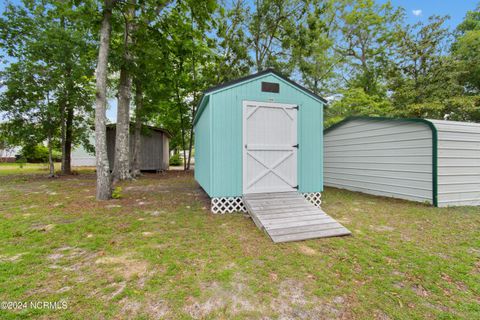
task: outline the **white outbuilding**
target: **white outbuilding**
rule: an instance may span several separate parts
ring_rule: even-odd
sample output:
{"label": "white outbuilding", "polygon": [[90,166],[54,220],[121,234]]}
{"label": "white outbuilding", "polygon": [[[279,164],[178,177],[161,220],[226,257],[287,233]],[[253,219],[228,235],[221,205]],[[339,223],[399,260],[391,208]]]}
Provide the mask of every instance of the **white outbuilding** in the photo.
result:
{"label": "white outbuilding", "polygon": [[480,206],[480,123],[419,119],[400,119],[373,117],[350,117],[332,126],[324,131],[324,184],[329,186],[372,194],[429,203],[438,207],[469,205]]}

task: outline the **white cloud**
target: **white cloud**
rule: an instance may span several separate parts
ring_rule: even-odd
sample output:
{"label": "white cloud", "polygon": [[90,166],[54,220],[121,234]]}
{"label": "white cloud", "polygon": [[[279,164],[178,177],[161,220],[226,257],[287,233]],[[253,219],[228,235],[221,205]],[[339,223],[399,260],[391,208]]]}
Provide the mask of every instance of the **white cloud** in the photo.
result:
{"label": "white cloud", "polygon": [[413,15],[416,16],[421,16],[422,14],[422,10],[420,9],[415,9],[417,10],[412,10]]}

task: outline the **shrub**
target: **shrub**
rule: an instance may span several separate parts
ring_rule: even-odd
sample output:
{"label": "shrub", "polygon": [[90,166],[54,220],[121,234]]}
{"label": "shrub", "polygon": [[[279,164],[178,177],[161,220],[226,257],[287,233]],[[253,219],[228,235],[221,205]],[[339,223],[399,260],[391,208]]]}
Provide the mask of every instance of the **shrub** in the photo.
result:
{"label": "shrub", "polygon": [[[36,145],[28,145],[23,147],[21,153],[21,157],[26,159],[29,163],[44,163],[48,162],[49,155],[48,154],[48,148],[40,143]],[[52,152],[53,160],[56,161],[61,161],[61,153],[55,150]]]}
{"label": "shrub", "polygon": [[180,154],[177,153],[172,156],[171,156],[169,161],[169,165],[174,166],[179,166],[183,164],[183,161],[181,157],[180,158]]}
{"label": "shrub", "polygon": [[118,199],[122,198],[122,188],[120,187],[115,187],[112,192],[112,198],[114,199]]}

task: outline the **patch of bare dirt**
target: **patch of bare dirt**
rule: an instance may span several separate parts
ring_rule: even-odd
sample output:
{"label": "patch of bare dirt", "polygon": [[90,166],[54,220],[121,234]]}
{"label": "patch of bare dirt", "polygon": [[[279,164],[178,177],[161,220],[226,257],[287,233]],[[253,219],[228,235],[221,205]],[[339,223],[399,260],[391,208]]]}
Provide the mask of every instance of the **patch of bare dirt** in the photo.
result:
{"label": "patch of bare dirt", "polygon": [[20,260],[20,259],[24,254],[25,253],[21,253],[11,256],[4,255],[0,255],[0,262],[15,262]]}
{"label": "patch of bare dirt", "polygon": [[439,311],[448,312],[452,312],[452,310],[446,306],[438,304],[433,304],[429,302],[425,302],[424,305],[429,308],[432,309]]}
{"label": "patch of bare dirt", "polygon": [[48,259],[53,261],[57,261],[64,257],[64,255],[60,253],[55,253],[53,254],[52,254],[47,257]]}
{"label": "patch of bare dirt", "polygon": [[308,246],[303,244],[299,244],[298,247],[299,251],[303,254],[309,256],[313,256],[317,254],[318,252],[314,249]]}
{"label": "patch of bare dirt", "polygon": [[132,319],[136,318],[139,314],[142,308],[142,303],[138,301],[132,300],[128,298],[123,298],[119,303],[122,307],[120,312],[125,319]]}
{"label": "patch of bare dirt", "polygon": [[187,300],[187,304],[184,308],[184,311],[190,316],[195,319],[203,319],[216,312],[224,312],[230,315],[237,315],[243,312],[262,311],[263,307],[258,302],[253,299],[255,296],[245,283],[246,279],[237,273],[229,288],[222,287],[218,282],[202,284],[202,290],[208,297],[207,299],[202,301],[193,297],[189,297]]}
{"label": "patch of bare dirt", "polygon": [[66,287],[63,287],[56,291],[58,293],[63,293],[71,290],[73,288],[69,286],[64,286]]}
{"label": "patch of bare dirt", "polygon": [[271,273],[270,272],[269,277],[272,282],[276,282],[278,279],[278,275],[275,273]]}
{"label": "patch of bare dirt", "polygon": [[380,310],[376,310],[374,313],[374,319],[379,320],[390,320],[391,318],[384,312]]}
{"label": "patch of bare dirt", "polygon": [[460,291],[464,291],[462,292],[468,291],[468,287],[462,282],[460,281],[456,281],[449,276],[448,274],[442,273],[441,276],[442,279],[448,283],[453,285]]}
{"label": "patch of bare dirt", "polygon": [[384,232],[391,232],[395,230],[395,228],[390,226],[380,225],[376,226],[378,225],[372,226],[374,225],[370,225],[370,227],[373,231]]}
{"label": "patch of bare dirt", "polygon": [[277,313],[279,319],[303,319],[307,320],[324,319],[334,319],[343,317],[345,314],[345,310],[348,303],[345,297],[341,296],[334,297],[331,301],[322,301],[315,297],[306,297],[305,295],[303,283],[295,280],[290,279],[282,282],[279,288],[280,293],[279,296],[272,300],[270,305],[271,311]]}
{"label": "patch of bare dirt", "polygon": [[96,260],[94,264],[101,265],[111,265],[115,274],[121,275],[124,279],[129,280],[133,279],[134,277],[138,277],[146,274],[148,266],[147,262],[131,258],[129,255],[124,255],[120,256],[110,256],[102,257]]}
{"label": "patch of bare dirt", "polygon": [[418,284],[414,284],[412,287],[412,289],[418,296],[425,297],[429,296],[429,293],[422,285]]}
{"label": "patch of bare dirt", "polygon": [[126,287],[127,286],[125,281],[121,281],[123,282],[113,283],[107,286],[107,288],[113,288],[114,290],[108,295],[104,296],[104,299],[108,300],[112,300],[113,299],[124,291]]}
{"label": "patch of bare dirt", "polygon": [[473,273],[480,274],[480,260],[476,262],[475,265],[474,270],[473,268]]}
{"label": "patch of bare dirt", "polygon": [[55,224],[49,224],[45,225],[42,224],[38,225],[34,225],[30,228],[32,231],[47,232],[52,230],[55,226]]}
{"label": "patch of bare dirt", "polygon": [[55,269],[60,269],[67,272],[78,271],[86,266],[90,266],[92,262],[96,257],[97,253],[92,252],[88,252],[82,249],[66,246],[57,249],[51,254],[46,257],[53,263],[48,268]]}

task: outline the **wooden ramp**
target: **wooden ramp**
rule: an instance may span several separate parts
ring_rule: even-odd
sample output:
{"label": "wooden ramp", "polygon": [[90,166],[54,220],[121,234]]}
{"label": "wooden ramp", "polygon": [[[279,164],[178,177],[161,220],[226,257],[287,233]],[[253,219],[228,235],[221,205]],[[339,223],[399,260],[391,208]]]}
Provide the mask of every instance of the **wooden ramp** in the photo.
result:
{"label": "wooden ramp", "polygon": [[309,202],[300,194],[296,192],[281,192],[279,193],[267,193],[247,194],[243,196],[245,206],[258,228],[265,231],[275,243],[280,242],[296,241],[317,238],[349,235],[352,233],[335,220],[329,216],[322,210]]}

